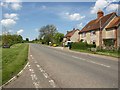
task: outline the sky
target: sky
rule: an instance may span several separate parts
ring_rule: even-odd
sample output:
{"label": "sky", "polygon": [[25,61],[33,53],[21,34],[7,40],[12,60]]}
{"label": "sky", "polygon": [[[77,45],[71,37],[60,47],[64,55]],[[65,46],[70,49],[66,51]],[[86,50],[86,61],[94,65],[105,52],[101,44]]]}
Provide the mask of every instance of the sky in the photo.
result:
{"label": "sky", "polygon": [[1,26],[4,34],[7,30],[8,31],[12,34],[15,34],[22,35],[24,39],[27,38],[28,38],[31,40],[38,38],[39,33],[39,29],[43,26],[47,25],[48,24],[52,25],[51,24],[55,25],[58,31],[58,32],[66,34],[66,32],[71,30],[74,28],[80,29],[81,30],[89,21],[97,18],[97,11],[100,9],[104,11],[105,15],[115,11],[117,12],[118,10],[117,11],[119,4],[116,2],[109,2],[113,0],[97,0],[94,2],[53,2],[21,2],[18,0],[8,0],[0,3],[0,9],[2,9],[2,13],[1,11],[0,14],[3,16],[0,16],[1,20],[1,23],[0,28]]}

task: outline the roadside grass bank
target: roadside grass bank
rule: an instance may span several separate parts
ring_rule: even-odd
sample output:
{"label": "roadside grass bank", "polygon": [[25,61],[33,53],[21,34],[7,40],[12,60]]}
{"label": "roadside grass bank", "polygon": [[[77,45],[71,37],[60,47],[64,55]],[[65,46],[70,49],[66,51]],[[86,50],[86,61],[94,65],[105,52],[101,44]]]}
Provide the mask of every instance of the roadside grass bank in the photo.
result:
{"label": "roadside grass bank", "polygon": [[2,48],[2,84],[3,84],[13,77],[18,73],[19,73],[19,71],[23,69],[23,68],[26,64],[28,60],[28,49],[29,45],[24,43],[25,44],[16,44],[12,46],[10,47],[12,48]]}
{"label": "roadside grass bank", "polygon": [[0,87],[2,84],[2,47],[0,47]]}
{"label": "roadside grass bank", "polygon": [[70,49],[74,51],[87,53],[94,54],[102,55],[109,56],[117,58],[120,58],[120,52],[116,51],[97,51],[95,52],[87,50],[74,49]]}

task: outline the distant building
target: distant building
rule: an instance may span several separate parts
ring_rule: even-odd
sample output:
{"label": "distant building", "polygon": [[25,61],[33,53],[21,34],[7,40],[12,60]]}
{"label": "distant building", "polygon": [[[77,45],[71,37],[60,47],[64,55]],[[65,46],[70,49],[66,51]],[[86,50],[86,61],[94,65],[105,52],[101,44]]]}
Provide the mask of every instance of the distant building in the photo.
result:
{"label": "distant building", "polygon": [[79,29],[75,29],[75,28],[71,31],[67,31],[67,33],[64,37],[63,42],[66,46],[67,44],[67,42],[78,42],[79,40],[79,34],[78,34],[80,30]]}
{"label": "distant building", "polygon": [[97,13],[97,18],[91,21],[86,25],[85,26],[79,33],[79,37],[80,41],[87,42],[89,44],[96,44],[96,46],[105,47],[106,47],[106,43],[105,45],[106,41],[107,41],[111,42],[111,46],[114,46],[116,48],[120,47],[120,16],[116,16],[118,15],[114,12],[104,16],[104,12],[100,10]]}

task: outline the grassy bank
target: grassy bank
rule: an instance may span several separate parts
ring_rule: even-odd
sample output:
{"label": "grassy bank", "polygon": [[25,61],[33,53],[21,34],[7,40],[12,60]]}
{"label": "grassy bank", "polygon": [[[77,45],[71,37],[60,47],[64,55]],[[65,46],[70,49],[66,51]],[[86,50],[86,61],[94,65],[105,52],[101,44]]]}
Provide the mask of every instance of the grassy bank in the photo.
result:
{"label": "grassy bank", "polygon": [[2,48],[0,46],[0,87],[2,84]]}
{"label": "grassy bank", "polygon": [[27,62],[28,58],[28,44],[16,44],[14,45],[10,48],[9,49],[7,48],[2,49],[2,84],[4,84],[6,82],[15,75],[24,67]]}
{"label": "grassy bank", "polygon": [[81,52],[94,54],[109,56],[116,57],[116,58],[120,57],[120,53],[117,52],[119,51],[100,51],[94,52],[86,50],[74,49],[71,50]]}

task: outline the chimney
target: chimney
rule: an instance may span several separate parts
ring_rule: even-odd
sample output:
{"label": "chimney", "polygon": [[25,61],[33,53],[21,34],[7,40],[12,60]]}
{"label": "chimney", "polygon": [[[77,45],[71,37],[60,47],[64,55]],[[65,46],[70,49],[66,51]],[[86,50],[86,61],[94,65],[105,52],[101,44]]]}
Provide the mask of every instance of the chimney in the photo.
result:
{"label": "chimney", "polygon": [[69,33],[69,31],[66,32]]}
{"label": "chimney", "polygon": [[75,30],[75,28],[72,29]]}
{"label": "chimney", "polygon": [[103,16],[104,16],[104,12],[103,11],[99,9],[97,13],[97,18],[99,18]]}

